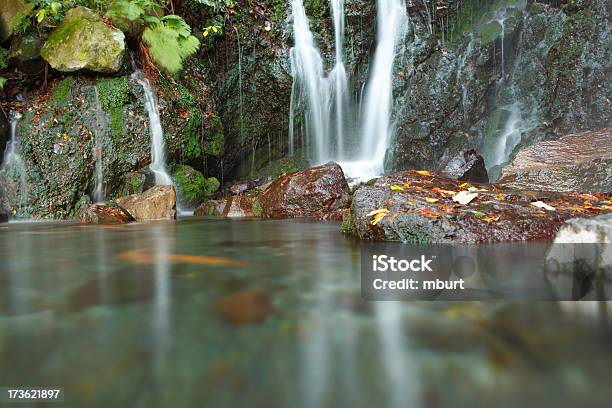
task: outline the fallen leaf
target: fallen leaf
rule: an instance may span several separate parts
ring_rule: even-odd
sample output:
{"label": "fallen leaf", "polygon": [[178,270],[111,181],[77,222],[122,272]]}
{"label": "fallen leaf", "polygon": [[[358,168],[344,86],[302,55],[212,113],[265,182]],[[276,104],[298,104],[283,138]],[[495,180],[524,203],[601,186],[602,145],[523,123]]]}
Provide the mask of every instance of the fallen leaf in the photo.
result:
{"label": "fallen leaf", "polygon": [[431,176],[431,173],[429,171],[423,170],[418,170],[420,171],[415,171],[415,173],[420,175],[427,176]]}
{"label": "fallen leaf", "polygon": [[577,197],[588,200],[596,202],[600,200],[596,197],[592,195],[588,194],[578,194]]}
{"label": "fallen leaf", "polygon": [[506,196],[503,194],[497,194],[496,198],[501,201],[505,201],[506,200]]}
{"label": "fallen leaf", "polygon": [[481,191],[478,188],[471,186],[467,189],[470,192],[474,192]]}
{"label": "fallen leaf", "polygon": [[382,213],[388,214],[391,211],[387,209],[376,209],[378,210],[374,210],[367,214],[368,218],[369,216],[373,216]]}
{"label": "fallen leaf", "polygon": [[379,209],[371,212],[366,215],[368,216],[372,216],[373,218],[371,222],[371,225],[375,225],[378,223],[387,216],[390,212],[388,209]]}
{"label": "fallen leaf", "polygon": [[496,222],[500,220],[500,216],[499,215],[493,216],[495,215],[489,215],[484,218],[484,221],[488,223]]}
{"label": "fallen leaf", "polygon": [[442,215],[437,212],[428,208],[423,207],[418,210],[421,215],[427,218],[438,218]]}
{"label": "fallen leaf", "polygon": [[404,188],[398,185],[393,185],[392,187],[391,185],[391,190],[394,191],[404,191]]}
{"label": "fallen leaf", "polygon": [[426,197],[426,199],[425,200],[430,203],[435,203],[439,201],[439,199],[430,197]]}
{"label": "fallen leaf", "polygon": [[452,197],[453,201],[458,203],[462,205],[466,205],[468,204],[476,198],[478,197],[478,193],[470,193],[466,191],[462,191]]}
{"label": "fallen leaf", "polygon": [[531,206],[535,206],[533,207],[544,209],[548,211],[555,211],[557,210],[553,207],[541,201],[531,202]]}
{"label": "fallen leaf", "polygon": [[415,201],[411,201],[413,200],[409,201],[408,200],[407,204],[412,206],[418,203]]}
{"label": "fallen leaf", "polygon": [[486,216],[484,215],[486,214],[480,211],[472,211],[473,215],[479,218]]}
{"label": "fallen leaf", "polygon": [[460,185],[459,184],[459,188],[465,188],[469,186],[469,183],[465,182],[467,183],[464,183]]}

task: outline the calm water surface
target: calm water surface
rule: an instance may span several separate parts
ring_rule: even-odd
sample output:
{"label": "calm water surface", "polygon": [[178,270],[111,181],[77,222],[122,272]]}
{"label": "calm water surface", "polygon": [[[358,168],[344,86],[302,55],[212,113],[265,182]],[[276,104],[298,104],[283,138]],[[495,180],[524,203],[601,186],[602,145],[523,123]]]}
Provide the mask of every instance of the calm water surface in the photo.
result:
{"label": "calm water surface", "polygon": [[[472,407],[477,400],[482,406],[607,406],[612,399],[612,332],[605,303],[521,303],[363,302],[360,295],[359,245],[343,238],[337,224],[245,220],[237,221],[190,218],[174,223],[137,224],[124,226],[82,226],[71,224],[12,224],[0,226],[0,386],[44,385],[65,387],[66,406],[77,407],[325,406]],[[273,310],[262,323],[235,326],[216,311],[216,302],[228,295],[250,290],[262,292],[273,302]],[[228,265],[212,265],[210,257],[223,258]]]}

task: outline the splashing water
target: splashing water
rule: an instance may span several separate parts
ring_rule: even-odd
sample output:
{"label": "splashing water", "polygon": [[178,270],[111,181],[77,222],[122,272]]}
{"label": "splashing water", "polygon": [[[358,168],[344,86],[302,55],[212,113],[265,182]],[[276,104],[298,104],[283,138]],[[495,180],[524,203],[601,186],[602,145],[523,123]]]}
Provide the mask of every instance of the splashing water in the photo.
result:
{"label": "splashing water", "polygon": [[175,185],[166,170],[165,146],[163,129],[161,125],[160,116],[157,104],[157,100],[150,83],[144,74],[141,70],[137,70],[132,74],[132,78],[140,84],[143,88],[145,96],[145,105],[149,118],[149,128],[151,139],[151,153],[152,161],[149,167],[155,176],[155,181],[156,185]]}
{"label": "splashing water", "polygon": [[[345,20],[344,13],[344,0],[331,0],[334,24],[335,44],[335,65],[327,76],[324,71],[321,54],[315,43],[306,14],[303,0],[293,0],[292,4],[295,45],[291,51],[292,72],[294,80],[292,91],[290,114],[289,150],[292,154],[295,149],[294,120],[297,105],[303,101],[305,131],[302,142],[308,151],[303,153],[316,165],[331,160],[338,161],[350,179],[368,179],[381,175],[384,170],[384,160],[392,132],[391,118],[393,67],[399,43],[407,28],[408,20],[405,0],[378,0],[378,43],[370,71],[365,97],[360,103],[365,116],[360,121],[360,132],[346,131],[352,127],[347,121],[354,117],[349,89],[349,81],[343,60]],[[349,140],[355,137],[359,140]]]}
{"label": "splashing water", "polygon": [[25,163],[19,152],[19,122],[22,116],[19,112],[10,112],[10,140],[6,146],[0,171],[4,175],[18,182],[18,201],[17,206],[22,207],[27,203],[28,195],[28,190],[27,175]]}
{"label": "splashing water", "polygon": [[106,130],[106,124],[104,112],[102,109],[99,97],[99,92],[97,86],[94,86],[94,91],[96,107],[96,120],[95,137],[96,145],[94,149],[95,165],[95,171],[96,185],[94,195],[94,199],[97,204],[102,204],[105,200],[104,184],[103,165],[103,140]]}

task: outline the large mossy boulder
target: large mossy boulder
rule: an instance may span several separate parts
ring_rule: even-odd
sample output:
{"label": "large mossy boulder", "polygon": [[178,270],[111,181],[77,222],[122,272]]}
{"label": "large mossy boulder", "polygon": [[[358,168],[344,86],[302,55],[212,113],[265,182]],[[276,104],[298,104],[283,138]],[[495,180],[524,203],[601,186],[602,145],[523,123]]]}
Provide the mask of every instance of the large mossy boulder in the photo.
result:
{"label": "large mossy boulder", "polygon": [[453,243],[470,244],[535,241],[551,241],[567,220],[577,217],[587,218],[612,212],[612,208],[607,204],[611,198],[603,195],[595,196],[542,191],[517,190],[491,185],[474,185],[440,176],[418,171],[405,171],[381,178],[372,184],[360,187],[354,194],[350,213],[343,227],[344,231],[363,240],[404,242],[424,244],[437,243]]}
{"label": "large mossy boulder", "polygon": [[122,65],[126,48],[125,41],[125,35],[121,31],[106,24],[95,12],[83,7],[75,7],[67,13],[62,23],[54,30],[41,50],[42,57],[55,69],[62,72],[71,72],[81,70],[86,70],[108,74],[118,72]]}
{"label": "large mossy boulder", "polygon": [[202,173],[187,165],[178,165],[175,169],[173,179],[176,185],[178,197],[182,204],[192,208],[196,207],[213,194],[219,189],[220,185],[219,181],[215,177],[206,178]]}
{"label": "large mossy boulder", "polygon": [[3,0],[0,3],[0,43],[5,42],[13,33],[13,29],[10,22],[19,14],[28,12],[32,7],[32,5],[23,0]]}

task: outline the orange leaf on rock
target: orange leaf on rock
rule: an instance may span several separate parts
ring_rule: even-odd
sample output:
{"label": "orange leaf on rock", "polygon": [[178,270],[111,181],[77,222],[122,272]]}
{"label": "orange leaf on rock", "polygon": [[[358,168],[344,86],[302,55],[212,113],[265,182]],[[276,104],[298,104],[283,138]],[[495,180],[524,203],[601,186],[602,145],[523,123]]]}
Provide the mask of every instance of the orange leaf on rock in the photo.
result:
{"label": "orange leaf on rock", "polygon": [[434,218],[432,219],[438,218],[442,215],[441,214],[429,208],[428,208],[423,207],[418,210],[421,215],[427,218]]}

